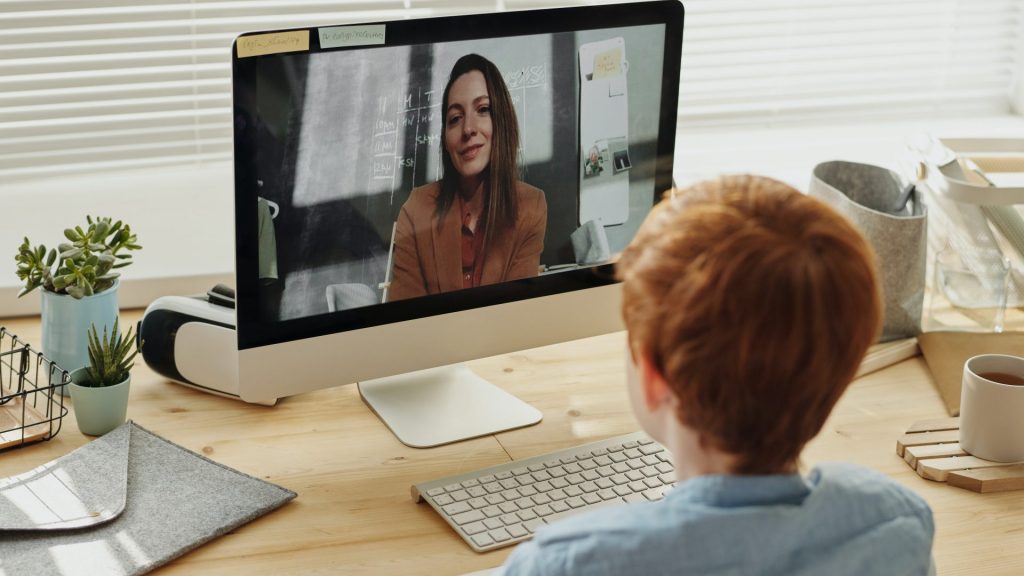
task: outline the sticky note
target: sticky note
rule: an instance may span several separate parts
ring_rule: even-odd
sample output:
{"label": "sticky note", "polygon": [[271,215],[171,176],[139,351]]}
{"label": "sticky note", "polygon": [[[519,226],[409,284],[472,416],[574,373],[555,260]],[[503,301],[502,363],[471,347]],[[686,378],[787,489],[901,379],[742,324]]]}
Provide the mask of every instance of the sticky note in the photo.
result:
{"label": "sticky note", "polygon": [[592,76],[593,80],[615,76],[621,74],[622,56],[622,51],[620,47],[616,47],[595,55],[594,68]]}
{"label": "sticky note", "polygon": [[250,35],[238,38],[236,46],[239,58],[309,50],[309,30],[297,30],[293,31],[274,33]]}
{"label": "sticky note", "polygon": [[386,25],[381,24],[377,25],[339,26],[318,29],[321,48],[332,48],[371,45],[381,45],[385,43],[385,35]]}

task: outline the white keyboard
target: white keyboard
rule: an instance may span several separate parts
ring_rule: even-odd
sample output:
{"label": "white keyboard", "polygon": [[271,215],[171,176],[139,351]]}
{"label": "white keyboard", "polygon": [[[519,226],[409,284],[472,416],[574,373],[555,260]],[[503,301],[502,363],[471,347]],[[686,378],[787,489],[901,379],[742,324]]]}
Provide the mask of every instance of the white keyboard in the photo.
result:
{"label": "white keyboard", "polygon": [[664,449],[641,431],[530,458],[418,484],[412,487],[413,501],[429,503],[476,552],[483,552],[511,545],[530,538],[539,526],[552,523],[567,516],[599,508],[637,502],[660,500],[674,484],[674,470]]}

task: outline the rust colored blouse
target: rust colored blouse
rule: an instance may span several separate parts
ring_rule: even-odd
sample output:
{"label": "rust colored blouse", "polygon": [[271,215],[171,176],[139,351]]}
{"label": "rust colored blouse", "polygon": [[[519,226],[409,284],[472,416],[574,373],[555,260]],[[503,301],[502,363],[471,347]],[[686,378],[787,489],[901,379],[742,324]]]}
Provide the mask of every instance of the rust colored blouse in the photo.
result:
{"label": "rust colored blouse", "polygon": [[481,285],[483,266],[483,246],[485,234],[485,228],[483,219],[478,219],[476,231],[470,229],[471,213],[460,195],[459,200],[459,206],[461,213],[461,255],[463,288],[475,287]]}

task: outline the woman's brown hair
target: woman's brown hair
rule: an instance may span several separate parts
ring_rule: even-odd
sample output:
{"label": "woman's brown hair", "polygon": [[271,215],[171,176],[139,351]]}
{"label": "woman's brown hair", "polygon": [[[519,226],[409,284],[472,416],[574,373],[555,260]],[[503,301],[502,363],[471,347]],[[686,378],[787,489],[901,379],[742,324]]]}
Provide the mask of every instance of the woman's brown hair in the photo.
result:
{"label": "woman's brown hair", "polygon": [[[451,87],[459,77],[472,71],[481,72],[485,80],[490,102],[490,111],[492,126],[491,151],[487,170],[489,193],[484,215],[488,240],[496,233],[513,228],[518,215],[515,184],[518,179],[518,166],[519,132],[517,118],[510,94],[499,70],[492,62],[477,54],[468,54],[458,59],[454,65],[443,93],[442,111],[447,110]],[[452,205],[458,192],[458,177],[443,137],[441,143],[442,172],[440,193],[437,199],[436,213],[442,219]]]}
{"label": "woman's brown hair", "polygon": [[677,396],[679,421],[702,434],[715,448],[737,457],[736,474],[780,473],[795,463],[804,445],[818,433],[841,394],[853,378],[866,351],[880,333],[881,303],[873,250],[856,229],[829,206],[778,181],[756,176],[730,176],[697,184],[661,202],[648,217],[618,263],[618,274],[623,282],[623,313],[633,351],[647,356]]}

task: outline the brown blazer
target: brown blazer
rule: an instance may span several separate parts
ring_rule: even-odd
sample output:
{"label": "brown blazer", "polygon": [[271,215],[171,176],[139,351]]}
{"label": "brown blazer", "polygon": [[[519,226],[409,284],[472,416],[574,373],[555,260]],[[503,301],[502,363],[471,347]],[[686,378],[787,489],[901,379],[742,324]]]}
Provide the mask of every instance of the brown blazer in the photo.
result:
{"label": "brown blazer", "polygon": [[[463,288],[461,257],[461,218],[458,210],[452,207],[441,222],[436,213],[436,200],[440,190],[440,182],[435,182],[413,190],[398,216],[393,259],[394,263],[393,276],[388,293],[388,301],[392,301]],[[481,284],[488,284],[538,275],[540,255],[543,249],[547,218],[547,207],[543,191],[522,182],[517,182],[516,191],[518,215],[514,228],[491,238],[491,245],[484,247],[484,260]]]}

